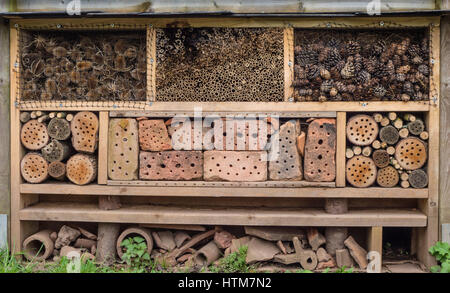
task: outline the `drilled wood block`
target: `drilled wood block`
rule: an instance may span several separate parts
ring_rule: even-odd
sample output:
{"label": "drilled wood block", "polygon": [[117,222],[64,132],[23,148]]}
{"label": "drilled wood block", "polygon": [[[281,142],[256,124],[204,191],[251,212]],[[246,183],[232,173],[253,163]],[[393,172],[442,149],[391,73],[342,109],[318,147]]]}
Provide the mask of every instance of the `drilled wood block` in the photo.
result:
{"label": "drilled wood block", "polygon": [[32,152],[25,155],[21,161],[21,172],[22,176],[27,182],[32,183],[40,183],[47,179],[48,175],[48,165],[47,161],[43,158],[41,154]]}
{"label": "drilled wood block", "polygon": [[46,125],[35,120],[30,120],[22,126],[21,133],[21,139],[22,145],[26,148],[30,150],[39,150],[45,146],[49,141],[49,137]]}
{"label": "drilled wood block", "polygon": [[377,184],[383,187],[389,187],[387,188],[393,187],[397,185],[399,181],[399,176],[398,172],[395,168],[391,166],[387,166],[387,167],[379,169],[377,173]]}
{"label": "drilled wood block", "polygon": [[367,187],[373,184],[377,177],[377,171],[376,166],[374,162],[371,158],[359,155],[348,160],[346,166],[346,176],[347,180],[352,186],[357,187]]}
{"label": "drilled wood block", "polygon": [[71,122],[72,142],[73,148],[79,152],[92,153],[97,149],[98,139],[98,134],[99,124],[98,117],[94,113],[90,112],[78,112],[73,118]]}
{"label": "drilled wood block", "polygon": [[208,181],[263,181],[267,180],[267,153],[264,151],[204,151],[204,179]]}
{"label": "drilled wood block", "polygon": [[138,133],[138,125],[136,119],[110,119],[109,123],[108,144],[108,177],[113,180],[133,180],[138,178],[138,166],[139,168],[138,159],[139,154]]}
{"label": "drilled wood block", "polygon": [[209,150],[213,149],[213,131],[211,127],[203,127],[202,120],[198,121],[192,121],[188,119],[177,120],[173,119],[172,120],[167,127],[167,129],[172,141],[172,146],[174,150]]}
{"label": "drilled wood block", "polygon": [[427,159],[427,149],[424,142],[422,140],[412,137],[408,137],[410,138],[402,139],[396,146],[395,153],[395,157],[398,162],[400,166],[407,170],[413,170],[421,168],[425,163]]}
{"label": "drilled wood block", "polygon": [[245,119],[233,118],[225,119],[226,118],[214,121],[214,146],[216,150],[236,151],[253,150],[251,151],[260,150],[264,150],[267,143],[267,137],[271,130],[271,126],[263,120],[253,119]]}
{"label": "drilled wood block", "polygon": [[161,118],[157,120],[143,120],[139,121],[139,142],[141,150],[148,151],[163,151],[172,149],[171,139],[169,137],[165,123]]}
{"label": "drilled wood block", "polygon": [[269,162],[269,178],[272,180],[300,180],[303,178],[301,160],[296,144],[298,134],[296,128],[295,121],[288,121],[280,127],[279,133],[276,134],[273,138],[278,140],[277,151],[273,154],[275,155]]}
{"label": "drilled wood block", "polygon": [[363,146],[370,145],[377,137],[379,130],[378,125],[375,120],[371,116],[362,114],[354,116],[348,120],[346,130],[347,137],[350,142],[356,145]]}
{"label": "drilled wood block", "polygon": [[83,185],[87,184],[91,182],[96,178],[97,174],[97,159],[93,155],[83,154],[79,153],[74,155],[67,161],[66,168],[66,175],[69,180],[74,183],[79,185]]}
{"label": "drilled wood block", "polygon": [[304,176],[307,181],[325,182],[334,180],[336,173],[336,163],[335,159],[336,147],[336,119],[316,119],[309,124],[305,148],[304,169]]}
{"label": "drilled wood block", "polygon": [[378,168],[383,168],[389,165],[390,160],[390,156],[387,152],[386,150],[376,150],[372,155],[373,160],[375,164]]}
{"label": "drilled wood block", "polygon": [[139,178],[146,180],[197,180],[202,178],[203,174],[203,155],[201,151],[174,151],[152,152],[147,152],[141,151],[139,157],[140,166],[139,173]]}

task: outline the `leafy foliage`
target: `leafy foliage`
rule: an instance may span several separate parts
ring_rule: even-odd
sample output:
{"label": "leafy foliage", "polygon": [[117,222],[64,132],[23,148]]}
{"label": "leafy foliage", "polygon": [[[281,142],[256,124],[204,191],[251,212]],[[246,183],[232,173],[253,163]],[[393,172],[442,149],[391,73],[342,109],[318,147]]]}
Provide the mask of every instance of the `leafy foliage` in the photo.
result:
{"label": "leafy foliage", "polygon": [[429,249],[429,253],[434,256],[439,263],[440,265],[435,266],[431,267],[431,272],[436,273],[450,273],[450,244],[445,242],[437,242],[436,244]]}
{"label": "leafy foliage", "polygon": [[139,268],[143,271],[145,270],[144,268],[151,263],[150,255],[148,253],[147,249],[147,245],[144,238],[139,236],[131,237],[127,238],[121,243],[121,247],[124,247],[125,251],[122,258],[128,265],[135,268]]}
{"label": "leafy foliage", "polygon": [[0,249],[0,273],[29,273],[33,271],[33,269],[34,265],[30,263],[31,264],[24,265],[20,262],[18,261],[16,257],[18,255],[11,254],[9,250],[10,249],[6,248],[4,249]]}
{"label": "leafy foliage", "polygon": [[247,265],[246,260],[247,253],[248,247],[246,246],[241,246],[238,252],[231,253],[226,257],[222,258],[217,266],[210,266],[209,269],[211,272],[222,273],[249,273],[254,271],[254,267]]}

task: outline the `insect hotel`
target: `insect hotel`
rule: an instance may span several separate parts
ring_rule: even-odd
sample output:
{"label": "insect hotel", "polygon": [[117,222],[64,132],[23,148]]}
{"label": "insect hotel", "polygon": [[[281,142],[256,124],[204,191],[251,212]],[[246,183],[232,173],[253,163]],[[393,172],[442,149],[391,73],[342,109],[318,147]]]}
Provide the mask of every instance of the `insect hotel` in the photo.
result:
{"label": "insect hotel", "polygon": [[121,241],[130,235],[141,235],[146,240],[149,253],[156,259],[164,259],[173,265],[190,261],[199,266],[208,265],[244,245],[248,246],[247,263],[271,262],[314,270],[347,266],[366,270],[372,262],[365,257],[369,251],[383,255],[383,238],[400,232],[410,252],[423,264],[431,265],[435,260],[427,251],[438,239],[440,48],[440,16],[400,17],[358,17],[242,16],[231,16],[120,17],[10,18],[11,150],[11,244],[28,258],[48,259],[62,254],[67,245],[89,253],[99,261],[112,262],[122,256]]}

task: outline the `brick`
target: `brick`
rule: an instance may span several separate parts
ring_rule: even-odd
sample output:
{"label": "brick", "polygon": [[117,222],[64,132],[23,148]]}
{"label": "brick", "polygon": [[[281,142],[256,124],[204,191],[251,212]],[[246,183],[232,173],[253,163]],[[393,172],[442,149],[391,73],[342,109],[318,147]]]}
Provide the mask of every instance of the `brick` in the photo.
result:
{"label": "brick", "polygon": [[163,119],[159,119],[157,120],[143,120],[139,121],[139,142],[141,150],[148,151],[160,151],[171,150],[172,148],[171,140],[168,134],[166,126]]}
{"label": "brick", "polygon": [[336,123],[335,119],[316,119],[309,124],[305,148],[304,169],[304,176],[307,181],[324,182],[334,181],[336,165],[335,161],[336,143]]}
{"label": "brick", "polygon": [[267,152],[263,151],[204,151],[204,179],[208,181],[263,181],[267,180],[267,160],[266,162]]}
{"label": "brick", "polygon": [[[213,144],[212,139],[213,135],[213,131],[211,127],[203,127],[202,121],[192,121],[187,119],[183,120],[174,120],[172,123],[172,118],[170,121],[166,122],[167,126],[168,132],[172,140],[172,145],[174,150],[200,150],[213,149]],[[205,138],[207,137],[211,138],[208,140]],[[195,126],[195,123],[200,124]],[[188,139],[190,135],[190,142]]]}
{"label": "brick", "polygon": [[138,125],[136,119],[122,119],[110,119],[109,123],[108,156],[108,177],[113,180],[134,180],[138,178],[138,157],[139,153],[138,134]]}
{"label": "brick", "polygon": [[303,177],[302,172],[301,159],[296,144],[298,133],[296,123],[295,121],[288,121],[280,127],[279,133],[272,137],[272,141],[278,138],[278,144],[273,144],[272,147],[278,149],[272,149],[274,155],[269,162],[269,178],[272,180],[301,180]]}
{"label": "brick", "polygon": [[140,179],[153,180],[192,180],[201,179],[203,175],[203,157],[201,151],[174,151],[152,152],[146,152],[140,151],[140,168],[139,175]]}
{"label": "brick", "polygon": [[216,150],[225,150],[229,151],[242,150],[264,150],[267,143],[267,134],[271,132],[271,126],[266,121],[255,119],[248,119],[231,118],[227,119],[222,119],[222,122],[215,120],[214,125],[214,146]]}

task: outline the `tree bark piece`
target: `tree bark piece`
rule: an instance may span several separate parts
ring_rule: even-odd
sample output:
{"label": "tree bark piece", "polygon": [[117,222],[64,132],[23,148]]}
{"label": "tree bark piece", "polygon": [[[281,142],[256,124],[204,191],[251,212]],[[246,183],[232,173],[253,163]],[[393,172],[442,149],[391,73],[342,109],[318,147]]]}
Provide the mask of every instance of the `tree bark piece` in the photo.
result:
{"label": "tree bark piece", "polygon": [[348,212],[348,199],[342,198],[327,198],[325,201],[325,210],[327,213],[334,214],[343,214]]}
{"label": "tree bark piece", "polygon": [[97,148],[98,144],[98,136],[99,124],[98,117],[94,113],[90,112],[78,112],[73,118],[71,122],[72,142],[74,149],[80,152],[90,153],[94,153]]}
{"label": "tree bark piece", "polygon": [[50,163],[48,167],[48,175],[57,180],[63,181],[65,179],[66,175],[66,165],[63,163],[59,161],[55,161],[51,163]]}
{"label": "tree bark piece", "polygon": [[194,256],[194,262],[197,266],[202,267],[208,266],[218,259],[219,259],[221,255],[221,251],[220,250],[217,246],[214,241],[210,241],[209,243],[204,246],[199,250],[197,252]]}
{"label": "tree bark piece", "polygon": [[98,197],[99,203],[99,209],[104,210],[116,210],[121,208],[122,206],[120,199],[120,197],[118,196],[101,195]]}
{"label": "tree bark piece", "polygon": [[54,247],[54,243],[50,236],[50,234],[53,232],[49,230],[42,230],[37,233],[32,235],[25,239],[23,243],[24,253],[25,258],[29,261],[41,261],[45,260],[53,254]]}
{"label": "tree bark piece", "polygon": [[[270,180],[301,180],[303,177],[303,169],[301,163],[301,159],[296,144],[297,135],[295,122],[289,121],[281,125],[279,132],[272,136],[272,141],[276,140],[280,141],[278,142],[279,154],[274,160],[269,160],[269,176]],[[273,148],[276,145],[272,145]]]}
{"label": "tree bark piece", "polygon": [[380,138],[380,139],[382,142],[386,142],[387,144],[392,145],[398,142],[399,138],[399,133],[397,129],[393,126],[391,125],[387,125],[389,126],[382,127],[379,134]]}
{"label": "tree bark piece", "polygon": [[38,150],[42,149],[46,145],[47,145],[49,141],[49,137],[46,125],[37,121],[33,119],[34,120],[30,120],[23,125],[21,131],[21,136],[20,134],[22,145],[29,150]]}
{"label": "tree bark piece", "polygon": [[58,237],[55,242],[55,248],[59,249],[64,246],[68,246],[69,245],[78,238],[81,234],[79,230],[66,225],[63,225],[60,229],[58,233]]}
{"label": "tree bark piece", "polygon": [[307,230],[307,236],[309,244],[315,252],[321,246],[326,243],[326,240],[324,236],[315,228],[310,228],[308,229]]}
{"label": "tree bark piece", "polygon": [[352,259],[348,250],[349,249],[340,249],[336,250],[336,263],[339,268],[340,268],[344,267],[349,268],[354,266],[354,263]]}
{"label": "tree bark piece", "polygon": [[367,251],[360,246],[354,239],[351,235],[344,242],[345,246],[348,248],[350,253],[353,258],[357,263],[361,269],[366,269],[367,265],[368,265],[367,258]]}
{"label": "tree bark piece", "polygon": [[32,152],[30,152],[23,157],[21,161],[21,173],[24,180],[30,183],[40,183],[46,180],[48,176],[48,164],[41,154]]}
{"label": "tree bark piece", "polygon": [[153,239],[150,230],[145,228],[139,227],[130,227],[132,228],[128,228],[121,233],[117,239],[116,244],[116,248],[118,256],[122,259],[124,252],[124,247],[121,246],[122,243],[126,238],[138,236],[143,237],[147,246],[147,251],[150,256],[153,249]]}
{"label": "tree bark piece", "polygon": [[377,138],[379,129],[376,121],[370,116],[363,114],[359,115],[356,115],[350,118],[347,123],[346,131],[347,137],[350,142],[355,145],[362,146],[370,145]]}
{"label": "tree bark piece", "polygon": [[108,177],[113,180],[133,180],[138,179],[139,157],[138,130],[137,121],[134,119],[119,119],[110,119],[109,123],[108,150]]}
{"label": "tree bark piece", "polygon": [[70,124],[67,120],[59,118],[52,118],[48,124],[48,133],[51,138],[59,140],[65,140],[69,138],[71,134],[71,129]]}
{"label": "tree bark piece", "polygon": [[116,259],[116,253],[117,249],[116,247],[117,241],[119,234],[120,224],[112,223],[98,223],[98,237],[96,257],[97,261],[102,264],[108,266],[112,265]]}
{"label": "tree bark piece", "polygon": [[300,239],[306,239],[306,234],[304,230],[296,227],[269,227],[245,226],[245,233],[248,235],[255,236],[266,240],[273,241],[279,241],[277,240],[286,241],[291,241],[293,237],[297,237]]}
{"label": "tree bark piece", "polygon": [[298,137],[297,138],[297,149],[301,157],[304,157],[305,148],[306,136],[305,132],[302,131]]}
{"label": "tree bark piece", "polygon": [[66,166],[67,178],[72,182],[78,185],[84,185],[90,183],[96,179],[97,173],[97,160],[93,155],[83,154],[78,153],[71,157],[67,162]]}
{"label": "tree bark piece", "polygon": [[69,157],[71,151],[70,147],[67,143],[63,141],[59,141],[55,139],[52,139],[52,141],[40,150],[42,155],[49,163],[57,161],[62,161]]}
{"label": "tree bark piece", "polygon": [[261,261],[269,261],[273,259],[276,254],[280,252],[279,248],[272,242],[254,237],[250,241],[248,244],[248,248],[247,252],[246,263],[251,264]]}
{"label": "tree bark piece", "polygon": [[416,169],[418,170],[414,170],[409,174],[409,178],[408,178],[410,185],[414,188],[425,188],[428,184],[428,176],[427,174],[424,170],[420,169]]}
{"label": "tree bark piece", "polygon": [[383,168],[389,165],[390,159],[390,157],[386,150],[376,150],[372,155],[373,160],[375,165],[379,168]]}
{"label": "tree bark piece", "polygon": [[326,227],[325,230],[326,246],[326,250],[330,255],[335,256],[336,254],[336,250],[338,249],[342,249],[345,247],[344,244],[345,239],[348,237],[348,232],[347,228],[341,227]]}
{"label": "tree bark piece", "polygon": [[324,182],[334,181],[336,174],[336,162],[335,158],[336,148],[336,119],[327,119],[316,119],[309,124],[306,141],[304,163],[304,176],[307,181]]}

